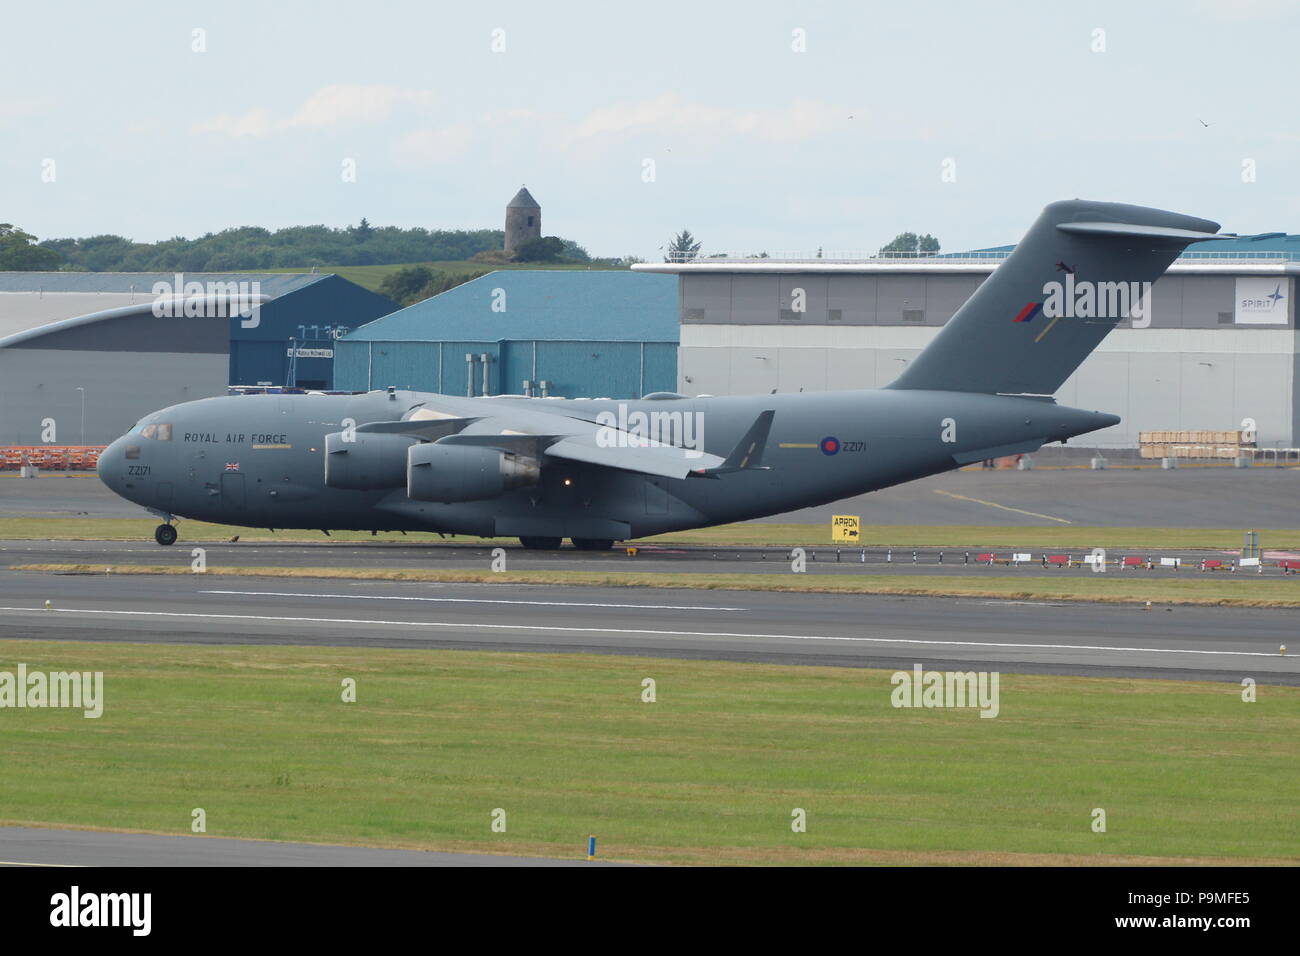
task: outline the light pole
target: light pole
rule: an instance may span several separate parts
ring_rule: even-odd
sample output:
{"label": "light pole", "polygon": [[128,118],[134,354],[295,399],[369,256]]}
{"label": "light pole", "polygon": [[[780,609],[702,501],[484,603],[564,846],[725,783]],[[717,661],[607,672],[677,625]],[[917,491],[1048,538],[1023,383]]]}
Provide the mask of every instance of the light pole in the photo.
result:
{"label": "light pole", "polygon": [[76,387],[81,394],[81,430],[80,441],[81,445],[85,445],[85,387]]}

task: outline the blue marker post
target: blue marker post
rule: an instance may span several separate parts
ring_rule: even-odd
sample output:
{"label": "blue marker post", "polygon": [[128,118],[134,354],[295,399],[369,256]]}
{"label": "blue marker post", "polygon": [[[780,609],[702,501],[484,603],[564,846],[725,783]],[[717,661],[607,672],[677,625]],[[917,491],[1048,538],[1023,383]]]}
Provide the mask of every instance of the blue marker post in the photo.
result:
{"label": "blue marker post", "polygon": [[596,858],[596,838],[594,835],[588,837],[587,846],[587,860],[592,861]]}

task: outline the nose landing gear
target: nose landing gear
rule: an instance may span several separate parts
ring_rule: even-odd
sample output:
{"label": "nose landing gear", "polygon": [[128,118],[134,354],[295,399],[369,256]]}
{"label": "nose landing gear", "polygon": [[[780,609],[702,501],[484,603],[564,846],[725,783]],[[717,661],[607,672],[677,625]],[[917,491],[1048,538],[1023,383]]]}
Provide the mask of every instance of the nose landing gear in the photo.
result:
{"label": "nose landing gear", "polygon": [[156,541],[159,545],[168,546],[174,544],[178,537],[178,533],[175,527],[170,524],[161,524],[155,529],[154,536]]}

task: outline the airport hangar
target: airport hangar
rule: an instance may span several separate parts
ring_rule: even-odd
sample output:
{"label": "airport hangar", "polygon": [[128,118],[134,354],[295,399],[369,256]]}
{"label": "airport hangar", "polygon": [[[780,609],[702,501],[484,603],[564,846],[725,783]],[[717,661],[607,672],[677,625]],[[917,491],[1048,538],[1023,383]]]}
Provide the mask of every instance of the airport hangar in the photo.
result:
{"label": "airport hangar", "polygon": [[[677,274],[680,315],[679,391],[690,394],[751,394],[778,391],[856,389],[889,385],[1014,247],[1008,246],[965,253],[913,258],[700,258],[687,262],[636,264],[636,272]],[[1256,421],[1259,447],[1300,447],[1300,337],[1296,332],[1295,276],[1300,273],[1300,235],[1270,234],[1200,243],[1176,261],[1152,289],[1149,328],[1133,328],[1129,319],[1116,328],[1056,394],[1062,404],[1120,414],[1122,423],[1078,440],[1093,448],[1136,448],[1142,431],[1190,429],[1239,430],[1247,417]],[[791,309],[796,288],[804,290],[806,311]]]}
{"label": "airport hangar", "polygon": [[678,319],[676,282],[671,276],[647,275],[620,270],[503,270],[492,272],[363,326],[335,342],[335,387],[342,390],[365,391],[391,386],[460,396],[519,394],[541,397],[634,399],[656,391],[673,391],[677,385]]}
{"label": "airport hangar", "polygon": [[[121,435],[145,414],[168,405],[226,393],[228,385],[287,385],[331,389],[334,338],[397,307],[388,299],[332,274],[180,274],[63,272],[1,272],[0,277],[0,446],[50,444],[42,440],[44,419],[54,419],[58,428],[55,444],[104,445]],[[183,302],[203,300],[201,312],[212,317],[154,314],[158,283],[177,292]],[[261,298],[256,319],[227,316],[226,297],[240,292]]]}

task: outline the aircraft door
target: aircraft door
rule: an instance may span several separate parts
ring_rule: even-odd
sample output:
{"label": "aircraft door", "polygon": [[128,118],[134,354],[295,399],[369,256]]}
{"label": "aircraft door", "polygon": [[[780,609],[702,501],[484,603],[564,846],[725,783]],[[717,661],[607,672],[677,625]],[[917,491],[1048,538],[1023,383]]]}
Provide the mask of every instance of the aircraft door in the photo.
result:
{"label": "aircraft door", "polygon": [[245,508],[245,487],[243,474],[235,472],[227,472],[222,474],[220,484],[222,510],[241,509]]}
{"label": "aircraft door", "polygon": [[666,480],[658,478],[646,478],[643,483],[645,498],[645,509],[647,515],[665,515],[669,513],[669,497],[665,484]]}

